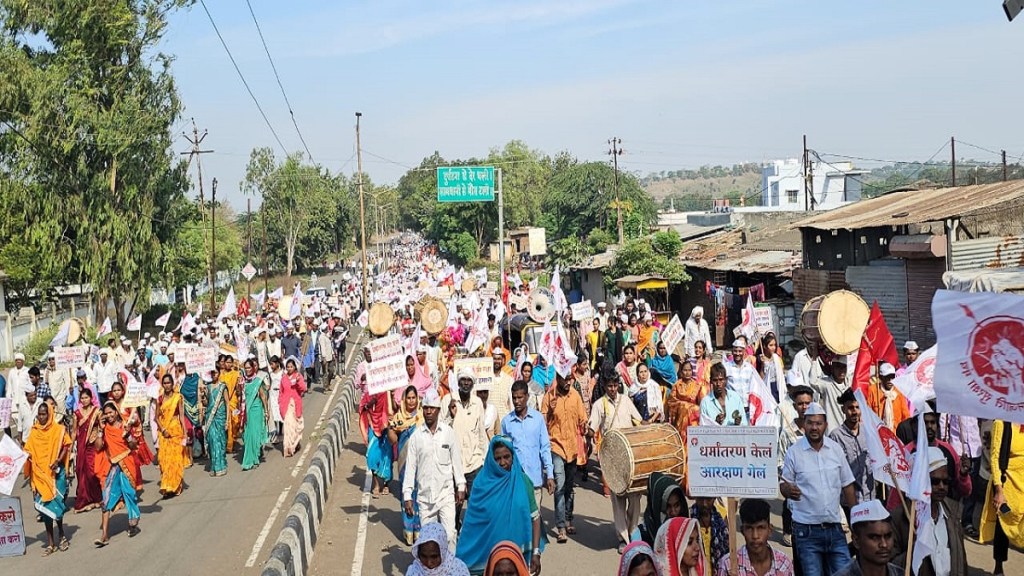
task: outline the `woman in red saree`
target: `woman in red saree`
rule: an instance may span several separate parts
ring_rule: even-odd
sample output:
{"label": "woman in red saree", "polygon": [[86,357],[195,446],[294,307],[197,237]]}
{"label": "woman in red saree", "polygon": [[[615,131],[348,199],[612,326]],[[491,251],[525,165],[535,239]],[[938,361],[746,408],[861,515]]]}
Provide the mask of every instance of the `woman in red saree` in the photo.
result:
{"label": "woman in red saree", "polygon": [[685,463],[687,445],[687,427],[699,425],[700,417],[700,403],[709,390],[695,378],[692,364],[688,361],[683,361],[680,366],[680,372],[679,379],[673,386],[667,397],[665,406],[667,421],[677,429],[683,441],[684,459]]}
{"label": "woman in red saree", "polygon": [[109,521],[111,513],[115,511],[119,504],[123,504],[127,511],[129,520],[128,535],[132,538],[140,532],[138,525],[141,514],[135,485],[141,484],[141,477],[137,475],[137,469],[134,463],[135,438],[126,427],[118,407],[114,402],[108,401],[103,407],[102,425],[104,430],[96,442],[97,454],[95,471],[98,477],[104,478],[103,493],[103,512],[101,522],[101,537],[93,543],[98,547],[103,547],[109,544]]}
{"label": "woman in red saree", "polygon": [[102,501],[102,487],[101,480],[96,474],[94,469],[96,455],[95,442],[102,430],[102,425],[100,421],[100,409],[96,404],[92,391],[88,388],[82,388],[79,399],[80,407],[74,414],[73,429],[77,455],[75,461],[75,476],[77,480],[75,503],[74,509],[75,513],[85,512],[98,507]]}
{"label": "woman in red saree", "polygon": [[133,477],[135,488],[141,496],[143,489],[143,480],[141,470],[142,466],[152,464],[154,460],[153,454],[145,440],[142,423],[141,413],[138,407],[124,407],[125,384],[121,379],[125,378],[125,373],[118,375],[119,379],[112,384],[108,401],[113,401],[117,406],[122,419],[124,428],[134,437],[136,446],[132,451],[132,458],[135,468],[135,473]]}

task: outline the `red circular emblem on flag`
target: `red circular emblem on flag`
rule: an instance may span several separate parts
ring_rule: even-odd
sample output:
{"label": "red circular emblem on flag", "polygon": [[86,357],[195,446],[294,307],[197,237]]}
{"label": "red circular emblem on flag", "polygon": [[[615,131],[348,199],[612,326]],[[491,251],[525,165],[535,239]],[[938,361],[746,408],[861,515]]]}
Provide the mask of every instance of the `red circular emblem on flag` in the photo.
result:
{"label": "red circular emblem on flag", "polygon": [[1024,319],[1007,316],[994,316],[983,320],[975,327],[970,336],[969,351],[971,366],[979,378],[980,382],[998,394],[1013,394],[1017,396],[1024,394]]}

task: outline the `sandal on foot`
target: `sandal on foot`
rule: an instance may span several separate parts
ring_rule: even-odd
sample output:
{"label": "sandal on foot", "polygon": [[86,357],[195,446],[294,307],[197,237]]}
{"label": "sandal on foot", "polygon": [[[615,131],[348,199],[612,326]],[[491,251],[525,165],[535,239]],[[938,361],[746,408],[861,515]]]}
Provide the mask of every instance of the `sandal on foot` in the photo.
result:
{"label": "sandal on foot", "polygon": [[56,546],[45,546],[42,553],[42,557],[47,557],[51,555],[56,552],[58,550]]}
{"label": "sandal on foot", "polygon": [[68,539],[65,537],[63,537],[60,542],[59,545],[59,550],[63,552],[63,551],[67,551],[70,547],[70,543]]}
{"label": "sandal on foot", "polygon": [[128,530],[128,534],[129,538],[133,538],[141,532],[141,529],[137,526],[129,526]]}
{"label": "sandal on foot", "polygon": [[575,527],[571,524],[567,524],[566,529],[566,533],[570,535],[574,535],[577,533]]}
{"label": "sandal on foot", "polygon": [[109,539],[106,540],[102,539],[98,539],[94,541],[94,545],[98,548],[106,547],[109,543]]}

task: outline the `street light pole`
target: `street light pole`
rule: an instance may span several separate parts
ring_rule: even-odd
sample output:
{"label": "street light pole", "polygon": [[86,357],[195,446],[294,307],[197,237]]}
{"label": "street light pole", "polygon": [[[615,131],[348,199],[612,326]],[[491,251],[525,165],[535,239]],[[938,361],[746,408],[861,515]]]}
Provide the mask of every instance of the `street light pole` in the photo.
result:
{"label": "street light pole", "polygon": [[360,124],[361,112],[356,112],[356,133],[357,155],[358,187],[360,210],[361,247],[362,257],[362,301],[364,310],[368,310],[369,306],[368,297],[368,269],[366,247],[365,206],[363,188],[363,176],[361,156]]}

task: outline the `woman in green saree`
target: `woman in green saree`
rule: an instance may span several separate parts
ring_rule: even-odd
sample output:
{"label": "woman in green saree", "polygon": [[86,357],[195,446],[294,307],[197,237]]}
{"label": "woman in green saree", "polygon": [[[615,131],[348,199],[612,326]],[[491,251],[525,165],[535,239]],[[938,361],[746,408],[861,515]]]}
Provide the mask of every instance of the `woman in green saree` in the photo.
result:
{"label": "woman in green saree", "polygon": [[251,358],[244,363],[244,403],[245,407],[244,448],[242,462],[242,470],[249,470],[259,466],[261,462],[264,446],[268,440],[268,383],[263,373],[258,372],[257,359]]}
{"label": "woman in green saree", "polygon": [[205,386],[202,387],[203,392],[205,411],[205,417],[203,421],[203,432],[206,443],[210,466],[210,475],[217,477],[227,475],[227,458],[226,454],[227,444],[228,409],[227,398],[227,387],[221,379],[218,370],[211,374],[204,375]]}

